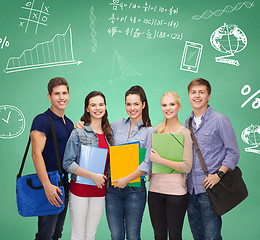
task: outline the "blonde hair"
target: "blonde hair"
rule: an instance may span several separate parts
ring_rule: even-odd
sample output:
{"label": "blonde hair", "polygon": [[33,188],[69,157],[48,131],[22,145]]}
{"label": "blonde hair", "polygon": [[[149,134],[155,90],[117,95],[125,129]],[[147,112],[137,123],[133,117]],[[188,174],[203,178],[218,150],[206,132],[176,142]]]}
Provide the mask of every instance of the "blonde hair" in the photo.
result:
{"label": "blonde hair", "polygon": [[[162,104],[162,99],[166,96],[167,96],[175,100],[176,100],[178,105],[181,105],[181,101],[179,95],[176,93],[172,91],[167,91],[169,92],[165,92],[162,96],[161,101]],[[156,126],[155,129],[157,133],[161,133],[164,132],[165,129],[167,124],[167,120],[165,117],[164,121]]]}

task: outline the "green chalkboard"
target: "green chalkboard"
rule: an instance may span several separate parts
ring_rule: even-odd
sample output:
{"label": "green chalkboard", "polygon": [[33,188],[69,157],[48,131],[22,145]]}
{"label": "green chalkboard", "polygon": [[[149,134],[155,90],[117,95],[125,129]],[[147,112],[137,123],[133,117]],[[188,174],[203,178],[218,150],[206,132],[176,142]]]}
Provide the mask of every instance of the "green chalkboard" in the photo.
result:
{"label": "green chalkboard", "polygon": [[[52,77],[61,76],[69,81],[71,96],[66,113],[75,123],[83,113],[83,104],[85,96],[92,90],[101,90],[106,96],[110,122],[122,117],[127,117],[124,107],[124,93],[130,86],[138,84],[144,88],[148,96],[151,120],[154,126],[163,120],[160,105],[160,98],[165,91],[173,90],[180,95],[182,103],[180,118],[182,124],[192,111],[188,98],[187,89],[188,83],[195,78],[202,77],[210,81],[212,88],[210,104],[214,109],[228,116],[235,130],[241,154],[239,165],[243,171],[243,175],[249,191],[249,197],[234,210],[223,217],[223,239],[257,239],[260,233],[258,219],[260,190],[258,186],[259,178],[260,158],[259,85],[259,42],[260,36],[258,28],[260,8],[257,1],[220,0],[216,1],[194,0],[77,0],[13,0],[1,1],[0,16],[0,81],[1,85],[0,104],[0,139],[2,176],[0,210],[0,235],[7,239],[32,239],[37,229],[37,221],[33,218],[23,218],[17,214],[15,194],[15,180],[28,137],[33,118],[50,106],[47,96],[47,83]],[[142,240],[153,239],[152,229],[147,208],[146,208],[142,228]],[[109,232],[104,213],[95,239],[110,239]],[[183,239],[192,239],[187,219],[184,220]],[[63,239],[70,239],[70,225],[68,216],[65,226]],[[26,173],[35,172],[31,160],[26,163]]]}

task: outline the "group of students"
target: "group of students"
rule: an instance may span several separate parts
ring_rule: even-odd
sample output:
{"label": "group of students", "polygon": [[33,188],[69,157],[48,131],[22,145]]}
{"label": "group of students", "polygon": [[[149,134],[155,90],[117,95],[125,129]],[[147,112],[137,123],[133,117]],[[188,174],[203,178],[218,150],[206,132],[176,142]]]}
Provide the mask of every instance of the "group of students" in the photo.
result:
{"label": "group of students", "polygon": [[[32,148],[32,155],[36,171],[43,185],[47,197],[51,204],[59,207],[61,202],[59,195],[60,189],[49,182],[47,171],[52,171],[57,169],[55,154],[49,123],[48,116],[53,117],[61,157],[63,158],[64,178],[68,183],[68,173],[71,173],[71,182],[66,184],[66,207],[60,214],[38,217],[38,231],[35,239],[40,240],[60,239],[69,200],[71,228],[71,240],[88,240],[95,239],[95,234],[105,206],[107,220],[112,240],[139,240],[142,220],[147,197],[145,182],[145,175],[149,178],[148,202],[149,212],[154,232],[154,239],[159,240],[177,240],[182,239],[182,230],[186,209],[194,240],[221,240],[221,217],[214,215],[212,208],[206,193],[206,189],[215,186],[229,169],[234,169],[239,159],[239,151],[234,131],[230,122],[227,117],[213,110],[208,104],[211,92],[211,87],[208,81],[202,78],[194,79],[188,86],[189,99],[193,108],[192,116],[192,127],[210,174],[205,176],[193,146],[188,125],[188,118],[184,126],[178,121],[178,113],[181,109],[180,97],[173,91],[166,92],[161,99],[161,107],[165,120],[153,129],[149,116],[148,102],[143,88],[139,86],[133,86],[125,94],[125,102],[126,112],[129,117],[120,119],[109,125],[105,96],[100,91],[94,91],[86,95],[84,113],[74,130],[73,124],[65,115],[65,109],[69,100],[69,86],[64,78],[57,77],[50,80],[48,87],[48,97],[51,102],[51,107],[44,113],[39,115],[34,119],[31,130]],[[82,145],[109,149],[110,145],[118,145],[139,141],[140,147],[146,149],[145,159],[134,172],[111,183],[108,151],[105,170],[103,174],[98,174],[85,170],[79,166],[79,159]],[[163,158],[152,148],[151,133],[178,134],[184,134],[183,161],[179,162],[171,161]],[[180,172],[172,174],[160,173],[151,173],[152,162],[164,165]],[[76,183],[76,176],[88,177],[95,182],[95,186]],[[141,176],[141,187],[127,186],[127,183]]]}

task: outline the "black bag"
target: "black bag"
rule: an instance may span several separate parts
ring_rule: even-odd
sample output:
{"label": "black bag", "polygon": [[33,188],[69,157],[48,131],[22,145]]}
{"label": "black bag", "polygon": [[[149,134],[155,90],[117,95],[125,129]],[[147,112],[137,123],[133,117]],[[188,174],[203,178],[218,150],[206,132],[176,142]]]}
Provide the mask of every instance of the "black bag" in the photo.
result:
{"label": "black bag", "polygon": [[[207,196],[211,203],[213,211],[215,215],[220,216],[231,210],[244,200],[248,196],[248,192],[245,184],[242,178],[242,173],[239,167],[236,166],[234,170],[228,171],[220,181],[216,185],[211,188],[207,188]],[[192,120],[190,117],[189,122],[189,127],[194,146],[205,174],[208,175],[208,171],[200,150],[192,128]]]}

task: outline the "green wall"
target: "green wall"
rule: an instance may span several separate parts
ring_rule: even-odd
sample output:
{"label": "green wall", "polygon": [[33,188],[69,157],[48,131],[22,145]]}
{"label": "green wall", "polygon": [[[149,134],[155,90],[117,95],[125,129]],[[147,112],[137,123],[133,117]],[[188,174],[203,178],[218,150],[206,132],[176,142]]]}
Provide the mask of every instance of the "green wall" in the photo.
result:
{"label": "green wall", "polygon": [[[192,111],[187,94],[187,85],[194,78],[202,77],[210,81],[213,90],[209,104],[216,110],[228,116],[234,127],[241,154],[239,165],[243,171],[243,175],[249,191],[249,196],[243,203],[223,217],[223,239],[257,239],[260,233],[257,215],[260,211],[259,202],[260,193],[258,172],[260,167],[259,146],[247,144],[241,137],[241,133],[252,124],[254,125],[249,135],[243,134],[250,142],[259,142],[259,98],[259,75],[257,66],[259,55],[259,2],[231,0],[206,1],[202,0],[105,0],[77,0],[73,1],[63,0],[26,0],[1,1],[0,16],[0,81],[1,85],[0,106],[8,105],[17,107],[23,114],[25,119],[25,130],[19,135],[22,121],[15,119],[15,109],[0,108],[0,139],[2,176],[0,208],[0,239],[32,239],[37,229],[37,222],[35,218],[22,218],[17,212],[15,194],[15,181],[22,158],[33,118],[50,106],[47,96],[47,82],[55,76],[63,76],[69,81],[71,95],[66,114],[75,122],[80,118],[83,112],[84,97],[92,90],[100,90],[106,95],[110,122],[122,117],[127,117],[124,108],[124,93],[130,86],[138,84],[144,88],[148,96],[151,120],[154,126],[163,120],[160,105],[160,98],[165,91],[172,90],[180,95],[182,102],[180,117],[182,124]],[[142,228],[142,240],[152,239],[152,228],[146,207]],[[109,232],[104,214],[95,237],[100,240],[109,239]],[[183,233],[183,239],[192,239],[186,218]],[[69,219],[67,217],[63,239],[69,239],[70,231]],[[28,158],[24,174],[34,172],[32,161]],[[256,92],[256,94],[244,107],[240,106]],[[216,57],[233,55],[229,57],[220,58],[220,62],[216,62]],[[256,146],[251,153],[245,148]],[[251,86],[251,92],[246,91],[245,85]],[[12,112],[8,120],[8,111]],[[119,1],[117,6],[112,4]]]}

